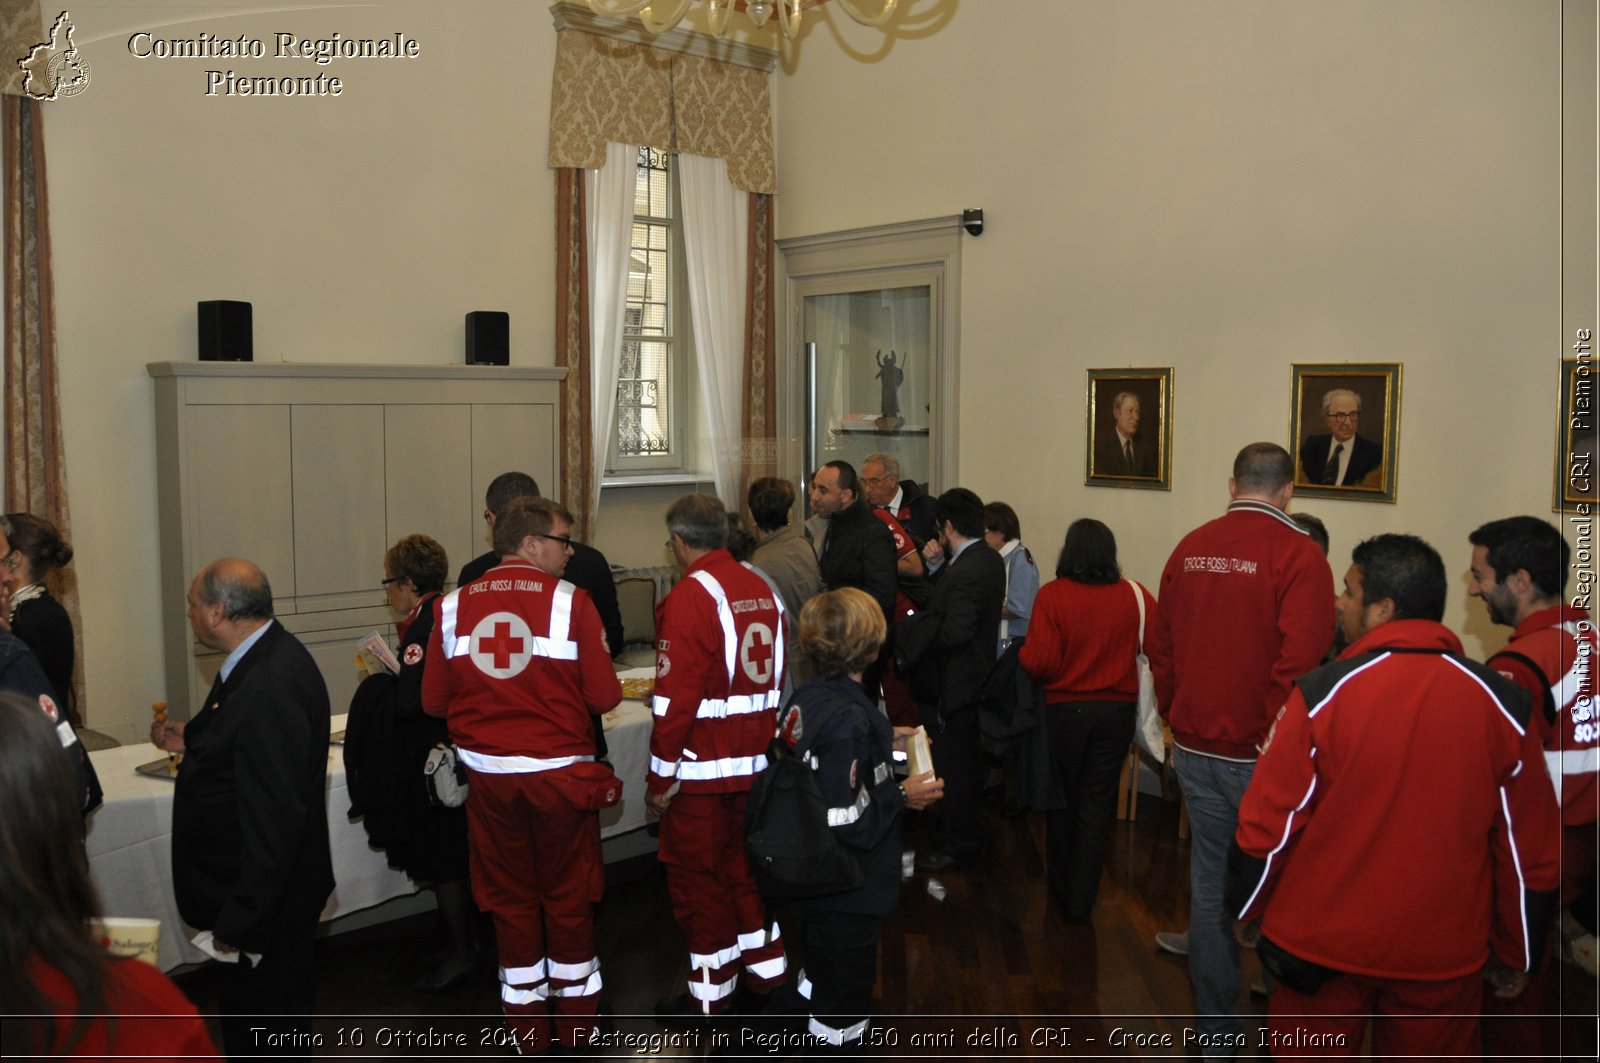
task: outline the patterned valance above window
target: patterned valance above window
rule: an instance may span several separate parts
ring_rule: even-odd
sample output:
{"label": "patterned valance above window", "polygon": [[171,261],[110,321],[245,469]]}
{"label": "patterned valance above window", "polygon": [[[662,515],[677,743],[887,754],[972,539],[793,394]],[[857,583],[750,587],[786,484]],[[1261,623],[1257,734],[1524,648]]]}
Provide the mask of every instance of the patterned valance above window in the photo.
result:
{"label": "patterned valance above window", "polygon": [[709,58],[667,50],[571,27],[560,30],[553,78],[549,166],[594,169],[602,166],[608,141],[727,160],[729,181],[742,190],[769,194],[777,192],[772,140],[769,72]]}
{"label": "patterned valance above window", "polygon": [[39,5],[35,3],[0,3],[0,95],[23,95],[24,73],[16,61],[30,54],[30,49],[45,39]]}

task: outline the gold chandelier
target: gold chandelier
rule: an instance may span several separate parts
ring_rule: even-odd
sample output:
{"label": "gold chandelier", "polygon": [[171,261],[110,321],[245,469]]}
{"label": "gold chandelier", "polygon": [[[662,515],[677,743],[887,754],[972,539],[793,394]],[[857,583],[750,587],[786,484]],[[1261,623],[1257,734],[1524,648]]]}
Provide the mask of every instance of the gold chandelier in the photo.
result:
{"label": "gold chandelier", "polygon": [[[798,35],[805,9],[823,4],[826,0],[698,0],[704,6],[706,21],[712,33],[719,38],[726,34],[735,6],[743,6],[752,23],[758,28],[763,27],[775,13],[786,38],[793,39]],[[637,14],[645,29],[652,34],[659,34],[679,24],[697,0],[691,0],[588,0],[589,7],[597,13],[606,16],[624,18]],[[874,14],[866,12],[858,0],[832,0],[856,22],[872,26],[884,26],[895,12],[899,0],[874,0],[882,7]]]}

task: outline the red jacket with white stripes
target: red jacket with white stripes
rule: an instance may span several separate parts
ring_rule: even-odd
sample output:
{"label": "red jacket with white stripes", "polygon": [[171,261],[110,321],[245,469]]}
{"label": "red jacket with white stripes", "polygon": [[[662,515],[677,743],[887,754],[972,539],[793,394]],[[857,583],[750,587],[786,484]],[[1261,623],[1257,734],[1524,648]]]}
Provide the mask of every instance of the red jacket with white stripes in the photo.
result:
{"label": "red jacket with white stripes", "polygon": [[1584,610],[1566,606],[1556,606],[1531,614],[1514,631],[1511,642],[1487,663],[1529,692],[1532,701],[1534,729],[1539,736],[1565,825],[1580,826],[1600,820],[1600,721],[1597,716],[1595,671],[1600,665],[1594,624]]}
{"label": "red jacket with white stripes", "polygon": [[1299,681],[1270,732],[1240,807],[1236,843],[1245,855],[1265,862],[1230,883],[1230,896],[1241,897],[1241,919],[1261,918],[1263,935],[1294,955],[1337,970],[1387,978],[1442,980],[1469,975],[1483,968],[1490,950],[1510,967],[1527,970],[1546,931],[1559,876],[1557,808],[1522,692],[1503,677],[1459,655],[1462,646],[1451,631],[1430,620],[1396,620],[1370,630],[1334,662]]}
{"label": "red jacket with white stripes", "polygon": [[1234,500],[1225,515],[1190,532],[1174,550],[1164,570],[1157,594],[1160,604],[1149,631],[1148,648],[1158,699],[1178,744],[1198,753],[1251,761],[1293,682],[1319,665],[1330,647],[1334,617],[1333,577],[1326,559],[1311,538],[1285,514],[1262,500]]}
{"label": "red jacket with white stripes", "polygon": [[[423,679],[423,707],[429,714],[447,718],[450,735],[469,767],[500,772],[545,771],[575,757],[594,757],[595,747],[591,714],[603,713],[621,702],[621,688],[605,644],[599,615],[588,593],[519,559],[503,562],[480,578],[438,600]],[[490,768],[474,762],[484,757],[506,758]]]}
{"label": "red jacket with white stripes", "polygon": [[785,663],[785,619],[783,606],[762,577],[720,548],[697,559],[658,606],[656,616],[658,648],[647,790],[660,794],[676,781],[684,793],[735,793],[748,790],[755,775],[766,766],[765,752],[774,735]]}

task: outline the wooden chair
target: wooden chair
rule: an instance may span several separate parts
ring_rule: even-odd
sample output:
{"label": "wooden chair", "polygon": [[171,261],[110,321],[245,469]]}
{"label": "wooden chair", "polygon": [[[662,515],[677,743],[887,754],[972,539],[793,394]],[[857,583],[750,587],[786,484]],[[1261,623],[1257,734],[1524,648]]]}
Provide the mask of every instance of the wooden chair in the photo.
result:
{"label": "wooden chair", "polygon": [[656,589],[654,580],[646,577],[629,577],[615,582],[618,603],[623,625],[623,646],[617,660],[619,666],[638,667],[654,666],[655,661],[655,640],[654,611],[656,603]]}
{"label": "wooden chair", "polygon": [[[1118,791],[1117,818],[1122,821],[1135,819],[1138,797],[1138,781],[1141,753],[1137,743],[1131,745],[1123,766]],[[1183,839],[1189,838],[1189,824],[1185,805],[1172,766],[1173,741],[1170,729],[1163,725],[1165,742],[1164,755],[1161,771],[1163,797],[1176,794],[1179,806],[1178,838]]]}

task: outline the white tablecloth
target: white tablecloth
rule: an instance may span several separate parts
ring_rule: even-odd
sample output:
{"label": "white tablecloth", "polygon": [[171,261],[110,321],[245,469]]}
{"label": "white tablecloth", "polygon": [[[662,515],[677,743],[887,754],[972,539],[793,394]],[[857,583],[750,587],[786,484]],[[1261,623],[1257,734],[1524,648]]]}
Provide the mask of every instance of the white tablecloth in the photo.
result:
{"label": "white tablecloth", "polygon": [[[98,751],[90,754],[105,792],[105,803],[90,817],[87,845],[91,873],[99,893],[104,915],[152,918],[161,920],[159,964],[163,971],[207,958],[189,940],[193,933],[179,918],[171,880],[171,834],[174,782],[139,775],[134,768],[161,758],[163,752],[147,743]],[[418,887],[405,874],[388,868],[385,855],[369,847],[363,825],[348,819],[350,801],[340,746],[332,746],[329,753],[327,809],[335,889],[321,917],[326,922],[416,891]],[[611,837],[645,825],[644,779],[648,761],[650,710],[638,701],[625,701],[604,718],[611,761],[625,788],[622,802],[601,814],[602,837]],[[345,717],[335,716],[331,730],[343,730]]]}

